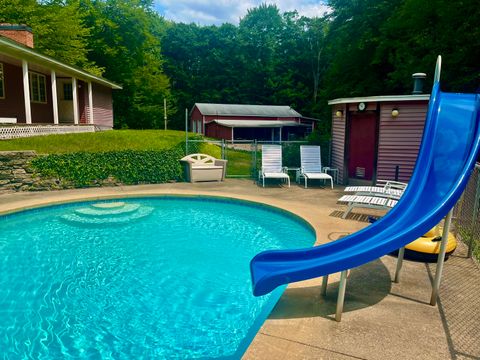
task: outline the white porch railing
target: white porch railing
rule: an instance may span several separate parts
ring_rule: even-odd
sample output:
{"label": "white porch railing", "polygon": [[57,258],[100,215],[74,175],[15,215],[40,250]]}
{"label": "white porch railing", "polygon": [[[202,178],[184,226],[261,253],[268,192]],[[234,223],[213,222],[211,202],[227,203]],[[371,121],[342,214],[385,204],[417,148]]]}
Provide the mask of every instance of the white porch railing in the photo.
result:
{"label": "white porch railing", "polygon": [[80,126],[70,125],[25,125],[23,126],[0,126],[0,140],[4,140],[17,138],[56,134],[79,133],[95,132],[95,125],[84,125]]}

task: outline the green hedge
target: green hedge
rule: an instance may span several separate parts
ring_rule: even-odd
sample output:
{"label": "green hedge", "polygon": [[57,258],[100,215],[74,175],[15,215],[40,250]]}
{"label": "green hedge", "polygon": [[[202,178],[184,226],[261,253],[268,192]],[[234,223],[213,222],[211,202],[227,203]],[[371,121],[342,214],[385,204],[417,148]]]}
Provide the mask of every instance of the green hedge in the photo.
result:
{"label": "green hedge", "polygon": [[51,154],[34,159],[31,164],[35,171],[43,177],[54,178],[70,182],[75,186],[89,186],[99,184],[108,180],[113,180],[124,184],[157,183],[179,180],[183,178],[182,168],[179,160],[183,155],[183,150],[178,147],[170,150],[145,151],[130,150],[92,153],[84,152],[61,154]]}

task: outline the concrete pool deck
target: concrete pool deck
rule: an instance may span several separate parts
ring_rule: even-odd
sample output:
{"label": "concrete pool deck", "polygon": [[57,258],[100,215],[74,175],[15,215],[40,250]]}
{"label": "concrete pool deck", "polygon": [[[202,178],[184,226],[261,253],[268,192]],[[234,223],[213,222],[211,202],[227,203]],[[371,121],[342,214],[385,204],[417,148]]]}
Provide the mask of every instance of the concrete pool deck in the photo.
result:
{"label": "concrete pool deck", "polygon": [[[436,268],[420,263],[405,261],[400,284],[392,283],[396,259],[387,255],[377,260],[351,270],[348,278],[344,312],[341,323],[337,323],[334,319],[338,281],[338,274],[331,275],[326,298],[320,296],[320,279],[291,284],[287,289],[245,353],[244,359],[445,359],[455,358],[455,339],[448,327],[444,308],[430,306],[431,278]],[[343,192],[343,187],[336,186],[334,190],[326,188],[305,188],[292,184],[291,188],[274,185],[264,188],[257,186],[250,180],[239,180],[229,179],[223,183],[184,183],[79,189],[47,192],[17,193],[0,194],[0,214],[16,210],[63,202],[143,195],[203,195],[231,197],[265,203],[288,210],[306,219],[314,228],[317,234],[317,244],[328,242],[365,227],[368,223],[354,220],[362,217],[355,214],[344,221],[340,217],[347,206],[336,203]],[[473,343],[479,333],[468,329]],[[466,358],[476,358],[476,347]],[[456,264],[450,259],[445,266],[447,276],[449,263]],[[479,284],[477,273],[473,283]],[[471,309],[473,313],[479,313],[478,309]]]}

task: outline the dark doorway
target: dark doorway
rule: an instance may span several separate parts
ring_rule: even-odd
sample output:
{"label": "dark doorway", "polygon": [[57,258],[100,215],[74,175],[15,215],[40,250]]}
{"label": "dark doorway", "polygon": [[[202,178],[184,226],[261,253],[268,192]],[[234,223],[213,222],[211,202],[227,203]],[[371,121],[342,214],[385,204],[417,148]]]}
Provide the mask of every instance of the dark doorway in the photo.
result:
{"label": "dark doorway", "polygon": [[349,158],[348,168],[349,178],[368,180],[373,180],[374,171],[376,148],[377,126],[376,113],[372,112],[368,112],[364,113],[352,113],[350,118],[349,137],[349,146],[348,150]]}

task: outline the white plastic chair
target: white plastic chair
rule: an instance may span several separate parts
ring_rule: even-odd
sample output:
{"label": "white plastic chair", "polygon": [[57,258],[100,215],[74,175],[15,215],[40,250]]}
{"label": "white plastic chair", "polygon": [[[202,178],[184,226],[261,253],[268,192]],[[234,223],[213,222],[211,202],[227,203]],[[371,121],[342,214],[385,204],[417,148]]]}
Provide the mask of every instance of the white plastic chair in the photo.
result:
{"label": "white plastic chair", "polygon": [[301,166],[300,171],[299,178],[304,178],[305,184],[306,189],[308,180],[329,180],[331,184],[331,188],[333,189],[333,177],[323,172],[321,161],[321,153],[320,146],[308,145],[302,145],[300,148],[301,162]]}
{"label": "white plastic chair", "polygon": [[282,147],[279,145],[262,145],[262,167],[259,173],[259,178],[261,178],[263,187],[265,187],[265,178],[272,178],[286,180],[288,183],[288,187],[290,187],[290,180],[289,176],[287,172],[287,168],[282,166]]}

